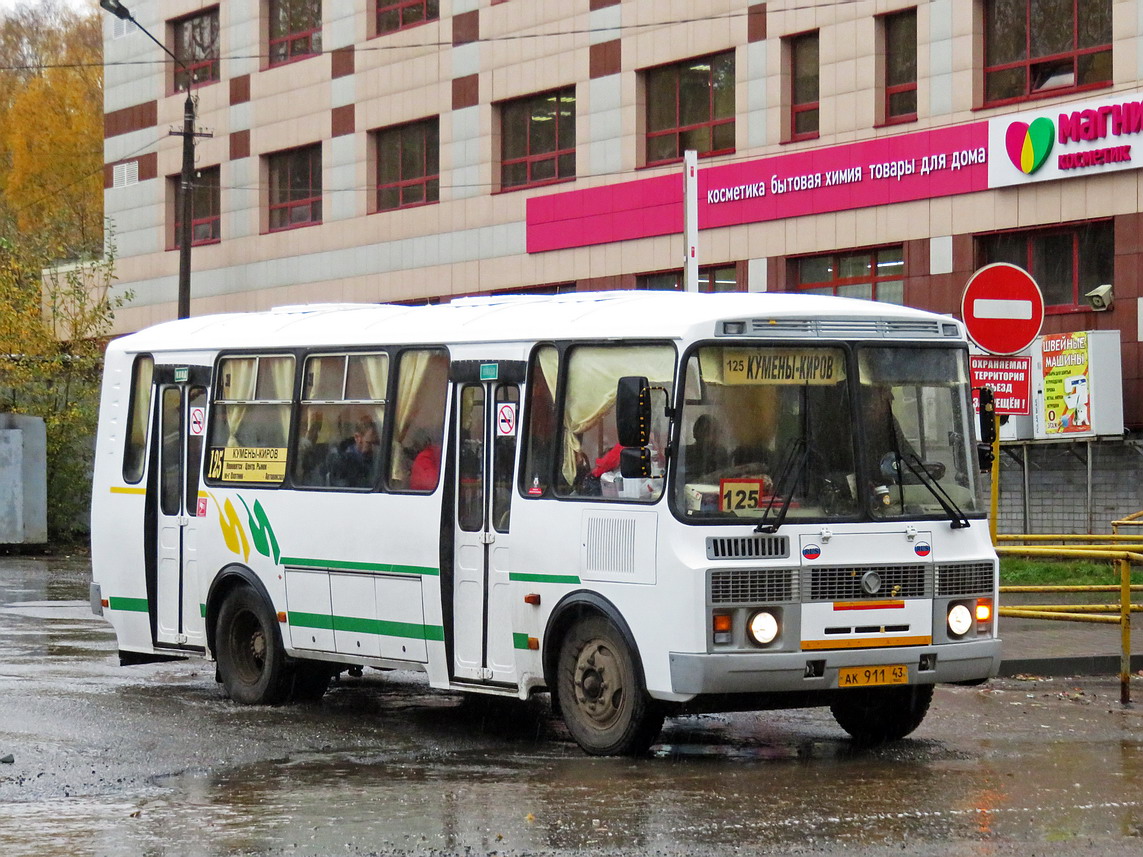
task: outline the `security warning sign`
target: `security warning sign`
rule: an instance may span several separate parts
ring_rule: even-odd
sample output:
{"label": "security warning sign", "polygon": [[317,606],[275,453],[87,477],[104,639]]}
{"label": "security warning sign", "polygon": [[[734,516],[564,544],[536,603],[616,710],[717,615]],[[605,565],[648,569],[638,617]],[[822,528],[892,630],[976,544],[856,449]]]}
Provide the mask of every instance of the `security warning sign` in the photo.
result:
{"label": "security warning sign", "polygon": [[1009,357],[972,355],[970,361],[971,385],[973,389],[974,409],[979,412],[979,388],[988,387],[994,392],[996,413],[1003,415],[1030,415],[1031,379],[1031,357]]}

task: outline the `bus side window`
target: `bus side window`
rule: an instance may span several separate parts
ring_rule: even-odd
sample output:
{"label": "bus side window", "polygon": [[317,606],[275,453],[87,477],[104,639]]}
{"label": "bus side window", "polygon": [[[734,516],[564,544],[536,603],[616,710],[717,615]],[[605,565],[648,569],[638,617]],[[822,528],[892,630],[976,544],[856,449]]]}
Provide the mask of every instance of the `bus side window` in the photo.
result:
{"label": "bus side window", "polygon": [[442,349],[407,349],[398,356],[397,380],[392,413],[393,426],[388,479],[390,489],[396,491],[433,491],[439,482],[449,363],[447,353]]}
{"label": "bus side window", "polygon": [[284,481],[287,465],[287,445],[291,423],[295,362],[293,355],[243,355],[222,358],[219,362],[209,429],[209,450],[206,471],[207,483],[278,484]]}
{"label": "bus side window", "polygon": [[150,355],[141,355],[136,358],[133,368],[123,463],[123,479],[129,483],[138,483],[142,477],[146,458],[147,431],[152,389],[152,382],[154,361]]}
{"label": "bus side window", "polygon": [[298,444],[293,466],[293,484],[306,487],[374,488],[383,469],[380,441],[384,428],[388,382],[388,355],[384,353],[367,354],[314,355],[307,358],[303,375]]}
{"label": "bus side window", "polygon": [[555,394],[558,374],[559,358],[557,349],[551,346],[540,346],[533,354],[529,365],[526,413],[527,424],[525,435],[519,490],[523,496],[535,498],[542,497],[548,492],[553,474],[557,416]]}
{"label": "bus side window", "polygon": [[[663,492],[662,455],[666,441],[666,421],[662,418],[664,393],[668,402],[672,398],[675,352],[671,345],[580,346],[569,351],[567,379],[563,392],[563,424],[558,492],[564,496],[617,498],[655,502]],[[616,389],[620,376],[639,375],[648,378],[652,386],[660,389],[655,393],[651,434],[654,479],[623,481],[619,473],[620,447],[618,443],[615,409]]]}

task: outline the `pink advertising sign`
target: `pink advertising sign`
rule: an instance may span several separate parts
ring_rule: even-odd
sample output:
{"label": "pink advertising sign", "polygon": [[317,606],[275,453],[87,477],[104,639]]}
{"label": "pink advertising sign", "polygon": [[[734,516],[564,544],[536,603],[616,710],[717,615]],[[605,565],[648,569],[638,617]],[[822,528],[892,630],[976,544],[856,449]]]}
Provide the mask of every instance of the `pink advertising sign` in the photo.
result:
{"label": "pink advertising sign", "polygon": [[[988,188],[988,121],[706,168],[699,171],[699,229],[705,229],[868,207],[980,191]],[[680,232],[682,228],[682,176],[674,174],[531,198],[527,202],[527,249],[529,253],[622,241]]]}

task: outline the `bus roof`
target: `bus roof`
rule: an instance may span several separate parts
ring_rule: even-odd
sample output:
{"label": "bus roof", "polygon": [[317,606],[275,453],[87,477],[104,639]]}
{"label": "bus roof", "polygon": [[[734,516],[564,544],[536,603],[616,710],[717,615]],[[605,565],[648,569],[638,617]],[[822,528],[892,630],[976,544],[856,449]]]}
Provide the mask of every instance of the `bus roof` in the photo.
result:
{"label": "bus roof", "polygon": [[964,327],[952,317],[874,301],[785,293],[725,293],[705,294],[649,291],[575,292],[556,296],[504,295],[457,299],[448,304],[424,306],[377,304],[321,304],[286,306],[262,312],[212,315],[162,323],[114,341],[111,348],[130,352],[208,350],[231,348],[308,347],[532,341],[543,340],[656,338],[661,339],[692,339],[713,337],[722,322],[743,321],[742,333],[749,336],[789,338],[841,338],[964,339]]}

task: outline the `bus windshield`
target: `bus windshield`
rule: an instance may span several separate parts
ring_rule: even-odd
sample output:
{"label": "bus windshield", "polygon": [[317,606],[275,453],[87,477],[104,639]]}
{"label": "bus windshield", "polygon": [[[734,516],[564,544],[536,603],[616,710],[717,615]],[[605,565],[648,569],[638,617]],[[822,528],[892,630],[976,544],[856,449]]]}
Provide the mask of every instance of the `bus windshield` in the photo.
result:
{"label": "bus windshield", "polygon": [[675,505],[689,519],[762,521],[784,511],[786,520],[850,519],[860,513],[855,487],[854,437],[845,350],[840,348],[797,345],[764,346],[734,345],[702,347],[692,354],[686,368],[678,466],[674,477]]}
{"label": "bus windshield", "polygon": [[774,522],[943,517],[962,522],[965,514],[980,512],[977,487],[969,446],[972,437],[967,406],[965,356],[963,350],[909,346],[863,347],[857,351],[857,379],[852,379],[845,349],[825,345],[707,345],[692,353],[686,368],[678,457],[673,490],[676,507],[687,520]]}
{"label": "bus windshield", "polygon": [[859,422],[862,430],[872,514],[876,518],[912,518],[950,513],[950,508],[965,514],[981,512],[974,457],[970,449],[973,438],[967,391],[967,354],[961,349],[896,346],[892,347],[864,347],[858,350],[860,403]]}

